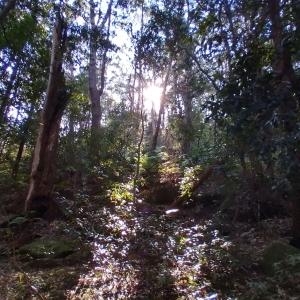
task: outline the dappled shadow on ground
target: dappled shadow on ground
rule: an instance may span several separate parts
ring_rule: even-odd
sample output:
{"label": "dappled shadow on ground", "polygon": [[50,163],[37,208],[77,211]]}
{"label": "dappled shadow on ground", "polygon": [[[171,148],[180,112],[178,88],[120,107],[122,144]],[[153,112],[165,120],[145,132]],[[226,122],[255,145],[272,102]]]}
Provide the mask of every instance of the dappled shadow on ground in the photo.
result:
{"label": "dappled shadow on ground", "polygon": [[[221,295],[226,295],[233,290],[235,282],[227,280],[233,272],[234,260],[228,253],[231,243],[220,237],[209,219],[205,220],[200,212],[189,211],[172,215],[159,215],[156,208],[143,210],[136,212],[131,203],[113,206],[100,206],[87,202],[86,206],[78,209],[77,217],[66,221],[56,221],[46,225],[42,232],[77,241],[78,248],[75,253],[65,258],[48,260],[41,259],[37,260],[17,256],[6,265],[5,275],[9,278],[6,293],[8,299],[21,299],[20,295],[25,299],[34,299],[34,293],[27,287],[32,286],[42,293],[49,299],[183,299],[217,299]],[[22,271],[29,277],[25,277],[17,266],[21,266]]]}
{"label": "dappled shadow on ground", "polygon": [[165,258],[166,244],[167,242],[165,228],[160,228],[157,224],[157,215],[137,215],[134,213],[131,205],[120,206],[113,209],[103,208],[92,213],[93,217],[85,224],[81,224],[85,229],[92,224],[92,230],[87,233],[93,241],[93,268],[86,274],[82,276],[75,290],[69,292],[68,299],[74,299],[88,297],[91,299],[98,299],[102,297],[108,299],[177,299],[178,296],[172,284],[174,280],[171,275]]}
{"label": "dappled shadow on ground", "polygon": [[88,219],[81,219],[81,226],[87,230],[86,234],[93,240],[93,268],[87,273],[82,275],[76,288],[68,293],[68,299],[197,299],[219,299],[220,295],[229,297],[237,284],[243,284],[237,276],[228,280],[232,273],[237,271],[234,257],[228,253],[233,244],[224,237],[220,237],[218,231],[213,228],[211,220],[203,220],[200,213],[188,212],[171,216],[148,213],[134,213],[132,205],[128,204],[109,209],[103,208],[93,212]]}
{"label": "dappled shadow on ground", "polygon": [[[28,230],[37,235],[52,235],[76,242],[77,248],[73,254],[63,258],[49,260],[25,258],[16,254],[15,259],[10,251],[0,254],[0,290],[5,299],[37,299],[36,294],[28,287],[33,286],[48,299],[155,299],[252,299],[243,297],[247,294],[249,280],[258,276],[255,255],[269,242],[279,237],[274,231],[290,227],[289,219],[264,221],[256,227],[248,223],[239,223],[225,230],[219,216],[215,214],[215,208],[206,209],[196,208],[166,215],[158,213],[163,208],[158,206],[140,207],[137,212],[131,203],[113,204],[96,201],[86,194],[76,208],[76,214],[71,215],[66,220],[56,221],[47,224],[39,219],[36,224],[29,224]],[[8,240],[13,235],[12,240],[26,235],[26,226],[15,233],[6,229],[2,232]],[[33,230],[36,225],[38,229]]]}

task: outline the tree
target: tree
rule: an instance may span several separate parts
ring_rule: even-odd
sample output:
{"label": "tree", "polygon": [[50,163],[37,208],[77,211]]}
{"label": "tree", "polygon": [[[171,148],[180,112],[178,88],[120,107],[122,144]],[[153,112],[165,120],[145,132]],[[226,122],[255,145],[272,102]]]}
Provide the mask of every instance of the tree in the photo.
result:
{"label": "tree", "polygon": [[0,92],[0,152],[2,167],[6,168],[8,173],[13,174],[13,179],[18,179],[19,169],[22,174],[23,179],[29,173],[26,160],[30,158],[35,141],[31,138],[35,133],[38,126],[38,120],[37,116],[38,112],[41,108],[41,104],[47,85],[47,68],[49,64],[49,56],[48,49],[44,46],[49,44],[48,36],[45,24],[48,18],[40,18],[38,23],[36,17],[36,12],[43,13],[48,8],[40,3],[38,9],[34,5],[25,9],[22,4],[22,9],[18,6],[13,10],[9,14],[5,20],[1,25],[0,30],[1,67],[0,76],[1,85]]}
{"label": "tree", "polygon": [[25,203],[25,212],[30,209],[32,202],[44,202],[37,205],[42,204],[44,210],[47,210],[50,203],[53,184],[56,168],[56,164],[59,132],[62,115],[67,103],[68,98],[63,67],[63,57],[65,49],[67,34],[67,25],[63,17],[59,15],[56,23],[54,27],[51,57],[51,65],[45,103],[42,111],[38,136],[35,148],[34,158],[32,165],[31,178],[29,191]]}
{"label": "tree", "polygon": [[[277,92],[283,96],[285,101],[283,103],[280,107],[280,116],[282,120],[285,132],[288,134],[293,134],[299,142],[298,125],[299,120],[300,90],[299,79],[294,69],[291,53],[291,49],[285,43],[286,38],[284,31],[284,27],[281,15],[283,11],[279,0],[268,0],[268,11],[271,23],[271,34],[275,49],[275,58],[273,66],[273,70],[277,84]],[[292,154],[291,171],[288,177],[293,187],[292,198],[293,207],[292,212],[292,231],[294,236],[300,236],[300,190],[298,181],[300,176],[299,167],[300,155],[298,145],[294,144],[289,146],[297,146],[289,152]]]}
{"label": "tree", "polygon": [[[96,26],[96,15],[95,13],[96,5],[94,1],[90,0],[90,20],[91,28],[90,47],[89,70],[89,89],[92,111],[91,141],[91,153],[92,157],[96,155],[97,151],[97,146],[99,142],[100,136],[100,128],[102,115],[101,108],[100,98],[103,94],[105,82],[105,77],[107,54],[109,48],[110,26],[113,1],[114,0],[110,0],[106,13],[103,18],[100,26]],[[100,45],[103,47],[100,76],[100,87],[98,87],[97,64],[97,51]],[[103,40],[106,21],[108,24],[106,34],[106,38],[107,39]],[[100,11],[98,18],[100,18]]]}
{"label": "tree", "polygon": [[[211,6],[211,11],[200,23],[199,33],[208,33],[207,36],[202,35],[202,45],[206,45],[211,53],[208,57],[213,57],[215,61],[223,54],[230,58],[230,69],[226,69],[222,78],[216,74],[212,77],[217,79],[217,86],[216,93],[209,102],[208,108],[219,125],[226,124],[227,130],[236,142],[242,143],[242,147],[234,147],[240,150],[241,163],[247,168],[243,156],[248,155],[255,179],[264,177],[273,189],[288,192],[293,203],[292,217],[293,221],[293,235],[298,236],[300,232],[300,193],[298,182],[300,177],[299,170],[299,78],[297,66],[300,61],[296,51],[299,47],[298,28],[298,22],[294,17],[300,13],[297,5],[292,2],[283,2],[276,0],[270,0],[264,3],[253,2],[249,3],[235,1],[231,3],[225,17],[221,19],[214,13]],[[224,27],[230,29],[227,41],[225,41],[223,31]],[[218,33],[213,36],[209,35],[209,31]],[[236,25],[243,20],[244,24],[239,27]],[[236,28],[242,28],[238,32]]]}
{"label": "tree", "polygon": [[151,5],[150,12],[150,18],[140,41],[141,46],[140,57],[143,61],[144,66],[146,66],[151,69],[156,78],[161,77],[163,90],[157,119],[151,145],[151,150],[154,151],[157,147],[159,135],[161,131],[162,122],[165,109],[167,89],[172,72],[172,65],[174,61],[176,61],[178,53],[180,52],[179,45],[182,39],[186,38],[186,28],[184,20],[184,1],[162,1]]}
{"label": "tree", "polygon": [[156,128],[153,136],[151,148],[151,151],[155,151],[157,146],[158,138],[160,131],[162,120],[163,115],[165,106],[165,102],[166,92],[169,80],[172,64],[172,59],[170,59],[169,63],[165,77],[163,86],[163,90],[162,95],[160,101],[160,108],[158,113],[158,117],[156,125]]}

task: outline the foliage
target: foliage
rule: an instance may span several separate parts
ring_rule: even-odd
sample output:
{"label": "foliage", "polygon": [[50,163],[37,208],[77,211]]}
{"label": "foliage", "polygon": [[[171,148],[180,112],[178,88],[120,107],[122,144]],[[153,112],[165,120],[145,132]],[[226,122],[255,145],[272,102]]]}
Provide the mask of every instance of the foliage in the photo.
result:
{"label": "foliage", "polygon": [[20,227],[25,223],[27,223],[29,221],[28,218],[24,217],[18,217],[16,218],[15,218],[11,221],[9,222],[9,226],[13,226],[16,225]]}
{"label": "foliage", "polygon": [[203,170],[201,166],[197,165],[199,166],[189,167],[185,168],[183,178],[181,179],[180,186],[181,196],[185,196],[190,197],[195,183],[198,178],[201,171]]}
{"label": "foliage", "polygon": [[288,256],[285,260],[275,264],[275,273],[273,277],[260,277],[255,280],[250,281],[247,285],[250,291],[247,294],[247,299],[261,299],[261,297],[267,297],[270,299],[280,299],[284,298],[289,299],[297,299],[299,293],[300,269],[300,258],[299,254]]}
{"label": "foliage", "polygon": [[133,192],[132,194],[133,187],[131,183],[130,182],[125,184],[121,183],[116,183],[112,186],[111,190],[108,191],[108,195],[111,201],[112,201],[118,204],[122,205],[129,201],[129,202],[133,200]]}
{"label": "foliage", "polygon": [[[273,277],[262,277],[248,259],[251,253],[260,250],[268,238],[248,241],[245,252],[241,254],[239,246],[254,229],[246,231],[255,214],[257,223],[265,203],[267,208],[284,208],[274,216],[288,215],[292,210],[281,203],[283,193],[287,200],[299,198],[300,163],[299,64],[300,10],[297,1],[214,1],[210,0],[196,1],[115,1],[110,19],[111,33],[106,32],[106,1],[18,1],[0,26],[0,188],[4,199],[8,190],[14,192],[29,182],[30,171],[39,124],[39,117],[47,88],[53,23],[61,13],[69,24],[64,69],[69,102],[60,125],[57,187],[62,193],[70,190],[76,207],[66,217],[79,224],[67,224],[62,231],[70,233],[69,226],[73,226],[81,243],[93,239],[94,262],[99,268],[85,270],[78,292],[70,292],[70,298],[117,297],[125,290],[123,297],[163,299],[166,295],[175,299],[217,298],[232,299],[242,297],[250,298],[291,299],[297,296],[299,257],[291,257],[276,266],[277,271]],[[138,201],[137,211],[134,215],[132,201],[140,196],[136,187],[141,188],[145,194],[156,190],[165,198],[178,188],[178,177],[181,196],[190,197],[194,187],[202,172],[221,158],[225,164],[215,168],[211,177],[213,193],[222,193],[228,199],[223,204],[223,210],[208,217],[204,209],[180,212],[174,217],[155,213],[162,208],[144,206]],[[145,111],[147,86],[154,85],[163,87],[165,75],[169,73],[157,151],[149,152],[149,142],[153,139],[159,118],[155,109]],[[92,66],[96,68],[95,81],[102,77],[105,87],[99,100],[102,117],[96,139],[92,138],[92,120],[89,87]],[[231,228],[243,227],[227,239],[216,230],[239,214]],[[97,48],[97,63],[89,65],[91,43]],[[10,225],[27,225],[27,217],[17,217]],[[47,286],[34,274],[34,284],[47,292]],[[90,26],[92,13],[99,19],[96,28]],[[25,291],[25,281],[20,276],[21,293]],[[95,86],[99,93],[102,83]],[[290,225],[287,221],[285,233]],[[150,296],[150,289],[156,292]]]}
{"label": "foliage", "polygon": [[146,175],[151,176],[151,174],[158,174],[159,166],[159,156],[155,153],[153,154],[149,153],[144,154],[141,159],[142,174]]}

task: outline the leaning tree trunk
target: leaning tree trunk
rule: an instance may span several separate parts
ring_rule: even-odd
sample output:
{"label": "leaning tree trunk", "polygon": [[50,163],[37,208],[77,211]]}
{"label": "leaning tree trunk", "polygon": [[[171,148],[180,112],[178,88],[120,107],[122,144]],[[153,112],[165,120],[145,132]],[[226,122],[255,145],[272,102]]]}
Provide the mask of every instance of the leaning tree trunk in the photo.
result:
{"label": "leaning tree trunk", "polygon": [[[215,167],[224,163],[224,161],[223,159],[219,159],[216,161],[210,166],[209,167],[193,185],[191,188],[190,193],[191,194],[192,194],[209,178],[213,173]],[[189,196],[186,194],[182,194],[184,195],[181,195],[169,206],[162,211],[165,212],[170,209],[178,207],[186,200],[188,200]]]}
{"label": "leaning tree trunk", "polygon": [[36,143],[34,157],[32,165],[31,178],[29,191],[25,203],[25,211],[28,211],[32,206],[37,207],[42,207],[43,210],[47,210],[51,201],[51,196],[56,168],[59,132],[61,120],[67,101],[67,95],[64,74],[62,69],[63,57],[63,53],[65,49],[65,45],[67,30],[66,24],[63,19],[59,19],[55,26],[53,34],[53,40],[51,58],[51,65],[45,103],[41,114],[41,118],[37,141]]}
{"label": "leaning tree trunk", "polygon": [[[284,30],[281,13],[282,13],[281,2],[280,0],[268,0],[268,9],[272,27],[271,30],[272,37],[276,52],[276,61],[273,67],[277,75],[278,84],[278,90],[284,94],[287,87],[290,84],[294,96],[290,96],[283,104],[280,111],[286,134],[289,134],[297,129],[298,118],[300,101],[299,90],[300,86],[299,81],[293,66],[291,54],[286,47],[282,45],[285,38],[284,34]],[[300,236],[300,191],[299,182],[296,180],[292,180],[293,192],[292,201],[293,205],[292,212],[292,232],[293,236]],[[300,157],[298,149],[294,149],[294,162],[299,166]]]}

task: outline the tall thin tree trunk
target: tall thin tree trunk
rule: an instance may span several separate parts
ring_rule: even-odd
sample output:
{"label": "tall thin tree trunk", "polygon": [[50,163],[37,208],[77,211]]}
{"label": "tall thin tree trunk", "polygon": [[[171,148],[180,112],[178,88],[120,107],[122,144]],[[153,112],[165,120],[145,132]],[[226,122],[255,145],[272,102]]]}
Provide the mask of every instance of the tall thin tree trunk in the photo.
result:
{"label": "tall thin tree trunk", "polygon": [[[281,14],[281,0],[268,0],[268,7],[272,28],[271,33],[276,52],[276,60],[273,67],[277,75],[278,85],[278,90],[284,92],[289,82],[294,95],[295,96],[290,96],[283,104],[280,111],[285,131],[288,134],[296,129],[298,120],[300,100],[299,92],[299,81],[293,67],[291,54],[288,51],[282,44],[284,37],[284,33]],[[293,180],[292,184],[294,189],[292,199],[293,206],[292,211],[292,230],[293,236],[300,236],[300,188],[298,180]],[[300,157],[298,149],[294,149],[295,163],[299,165]]]}
{"label": "tall thin tree trunk", "polygon": [[21,160],[23,153],[24,148],[26,141],[27,135],[27,131],[26,133],[24,129],[23,135],[22,135],[18,150],[17,154],[13,167],[12,173],[12,177],[14,180],[17,179],[19,168]]}
{"label": "tall thin tree trunk", "polygon": [[34,157],[32,165],[31,178],[29,191],[25,203],[25,212],[31,208],[31,204],[42,205],[43,209],[47,210],[51,201],[51,197],[56,168],[57,155],[58,151],[58,142],[61,119],[67,103],[67,94],[64,73],[62,69],[63,59],[63,55],[65,48],[65,44],[67,33],[67,26],[63,19],[59,18],[55,26],[53,34],[53,40],[51,58],[51,65],[45,103],[41,114],[41,118],[37,141],[36,143]]}
{"label": "tall thin tree trunk", "polygon": [[168,83],[169,77],[171,70],[172,63],[172,59],[171,58],[168,66],[167,71],[164,82],[163,91],[161,96],[160,107],[159,111],[158,116],[155,133],[154,134],[152,142],[151,151],[155,151],[157,146],[158,140],[158,138],[160,131],[162,120],[162,118],[164,111],[165,104],[166,90]]}
{"label": "tall thin tree trunk", "polygon": [[151,120],[152,132],[152,136],[154,136],[156,130],[155,121],[156,114],[155,112],[155,108],[152,102],[151,115]]}
{"label": "tall thin tree trunk", "polygon": [[[144,138],[145,128],[144,122],[145,114],[144,115],[142,108],[140,111],[141,129],[141,133],[140,138],[138,142],[137,153],[138,151],[136,166],[135,174],[133,184],[134,189],[133,190],[133,202],[136,207],[137,202],[136,201],[136,194],[137,188],[136,188],[138,180],[139,180],[140,176],[140,169],[141,155],[142,143]],[[141,92],[140,90],[139,93]]]}
{"label": "tall thin tree trunk", "polygon": [[13,179],[17,179],[19,168],[23,153],[24,147],[27,141],[29,129],[32,118],[32,114],[34,110],[34,105],[31,105],[29,113],[28,118],[25,122],[23,126],[22,133],[21,137],[17,154],[13,167],[12,172],[12,177]]}
{"label": "tall thin tree trunk", "polygon": [[191,97],[189,97],[188,93],[185,93],[183,96],[184,112],[184,119],[185,131],[185,135],[183,138],[182,148],[182,152],[183,154],[187,154],[189,152],[191,143],[191,139],[193,128],[191,117],[192,109]]}
{"label": "tall thin tree trunk", "polygon": [[100,95],[100,91],[97,86],[97,57],[96,34],[97,27],[95,21],[95,6],[94,1],[90,1],[90,17],[91,27],[92,31],[90,41],[90,51],[89,74],[89,89],[90,99],[92,106],[92,135],[97,132],[100,128],[101,116]]}
{"label": "tall thin tree trunk", "polygon": [[[92,116],[91,135],[90,150],[92,158],[96,155],[100,137],[100,131],[102,115],[102,112],[100,99],[104,91],[105,79],[106,64],[109,38],[110,34],[110,24],[112,9],[113,0],[109,2],[106,14],[103,18],[100,27],[96,25],[95,3],[94,0],[90,0],[90,22],[92,30],[90,41],[90,50],[89,73],[89,89],[90,99],[92,106]],[[108,21],[106,44],[103,51],[102,58],[102,62],[100,73],[100,84],[98,84],[97,67],[97,42],[98,34],[102,32],[107,21]]]}
{"label": "tall thin tree trunk", "polygon": [[[72,111],[70,111],[69,116],[69,126],[68,139],[67,150],[69,154],[69,159],[67,160],[71,163],[75,163],[77,160],[76,161],[75,138],[75,133],[74,126],[75,128],[74,119],[74,115]],[[73,63],[71,63],[69,67],[70,77],[71,81],[75,83],[74,67]]]}

